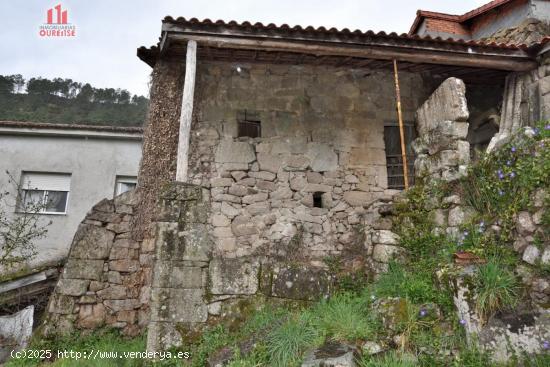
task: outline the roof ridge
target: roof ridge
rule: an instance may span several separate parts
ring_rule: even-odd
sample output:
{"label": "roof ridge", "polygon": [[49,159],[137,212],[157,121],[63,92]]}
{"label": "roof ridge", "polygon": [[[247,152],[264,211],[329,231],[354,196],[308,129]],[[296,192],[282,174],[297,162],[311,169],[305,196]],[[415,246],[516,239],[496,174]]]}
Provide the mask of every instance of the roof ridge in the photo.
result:
{"label": "roof ridge", "polygon": [[143,127],[135,126],[125,126],[103,125],[74,124],[55,123],[51,123],[27,121],[0,120],[0,127],[10,127],[33,128],[58,129],[88,130],[133,133],[143,133]]}

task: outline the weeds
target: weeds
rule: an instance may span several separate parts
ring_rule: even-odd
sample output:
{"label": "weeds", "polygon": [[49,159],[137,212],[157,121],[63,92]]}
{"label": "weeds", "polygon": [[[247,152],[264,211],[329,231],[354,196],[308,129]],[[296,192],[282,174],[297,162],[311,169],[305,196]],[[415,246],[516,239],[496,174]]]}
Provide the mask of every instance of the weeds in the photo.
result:
{"label": "weeds", "polygon": [[373,337],[377,331],[378,325],[377,321],[373,317],[365,302],[365,300],[350,293],[345,293],[336,295],[327,300],[323,301],[314,308],[312,312],[313,321],[317,328],[327,337],[337,341],[348,342]]}
{"label": "weeds", "polygon": [[417,365],[413,356],[406,354],[400,354],[396,352],[390,352],[380,356],[363,356],[358,362],[358,367],[414,367]]}
{"label": "weeds", "polygon": [[307,349],[322,344],[321,336],[318,330],[314,328],[309,315],[305,313],[296,315],[288,320],[280,326],[269,333],[266,342],[266,347],[270,357],[270,365],[277,367],[289,367],[298,365],[301,360],[303,355]]}
{"label": "weeds", "polygon": [[477,294],[476,307],[478,312],[485,320],[493,314],[498,311],[510,308],[516,305],[519,300],[519,283],[513,273],[508,270],[496,259],[492,259],[487,263],[479,268],[474,277],[474,286]]}

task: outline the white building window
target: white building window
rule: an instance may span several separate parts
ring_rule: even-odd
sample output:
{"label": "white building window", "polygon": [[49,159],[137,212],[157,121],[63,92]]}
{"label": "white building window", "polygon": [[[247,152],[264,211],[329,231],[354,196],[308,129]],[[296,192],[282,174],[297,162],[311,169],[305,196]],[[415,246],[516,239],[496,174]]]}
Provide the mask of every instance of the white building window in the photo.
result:
{"label": "white building window", "polygon": [[70,190],[70,186],[71,174],[31,172],[23,172],[21,186],[22,191],[20,205],[20,210],[25,211],[35,211],[44,214],[66,214],[69,194]]}
{"label": "white building window", "polygon": [[117,196],[125,192],[132,190],[136,187],[137,182],[137,178],[132,176],[116,176],[115,196]]}

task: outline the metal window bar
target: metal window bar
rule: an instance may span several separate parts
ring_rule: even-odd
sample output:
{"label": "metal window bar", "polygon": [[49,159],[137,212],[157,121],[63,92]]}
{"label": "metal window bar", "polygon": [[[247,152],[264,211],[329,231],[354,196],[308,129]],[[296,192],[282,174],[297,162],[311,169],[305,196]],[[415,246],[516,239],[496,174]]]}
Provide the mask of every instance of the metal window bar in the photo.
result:
{"label": "metal window bar", "polygon": [[238,137],[245,137],[256,138],[261,137],[261,122],[259,117],[259,113],[245,110],[246,111],[239,112],[237,117],[238,127]]}

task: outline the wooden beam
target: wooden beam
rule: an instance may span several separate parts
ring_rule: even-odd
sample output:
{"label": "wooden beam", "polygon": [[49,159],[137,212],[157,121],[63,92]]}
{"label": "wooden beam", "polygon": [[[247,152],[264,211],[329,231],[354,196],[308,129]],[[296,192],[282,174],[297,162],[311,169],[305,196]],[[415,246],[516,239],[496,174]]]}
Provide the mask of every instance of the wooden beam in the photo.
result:
{"label": "wooden beam", "polygon": [[187,181],[188,173],[188,156],[193,107],[193,102],[195,83],[197,42],[193,40],[189,40],[187,45],[186,60],[186,65],[184,85],[180,116],[179,136],[178,145],[177,158],[176,181],[185,182]]}
{"label": "wooden beam", "polygon": [[396,98],[396,106],[398,118],[399,127],[400,135],[401,151],[402,155],[404,185],[405,189],[409,189],[408,176],[408,166],[406,153],[405,140],[403,120],[401,107],[400,88],[399,83],[397,61],[393,60],[394,75]]}
{"label": "wooden beam", "polygon": [[170,33],[169,37],[176,41],[182,41],[193,40],[212,47],[231,49],[243,49],[313,54],[319,56],[347,56],[361,58],[369,58],[392,61],[393,60],[417,63],[423,63],[495,69],[513,71],[526,71],[534,69],[538,64],[533,60],[525,56],[502,55],[487,53],[469,53],[428,48],[388,44],[366,45],[359,44],[304,41],[292,41],[275,39],[234,37],[225,37],[221,35]]}

